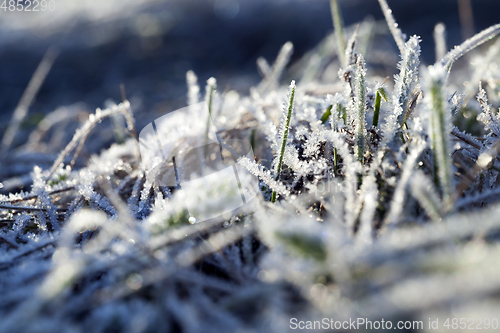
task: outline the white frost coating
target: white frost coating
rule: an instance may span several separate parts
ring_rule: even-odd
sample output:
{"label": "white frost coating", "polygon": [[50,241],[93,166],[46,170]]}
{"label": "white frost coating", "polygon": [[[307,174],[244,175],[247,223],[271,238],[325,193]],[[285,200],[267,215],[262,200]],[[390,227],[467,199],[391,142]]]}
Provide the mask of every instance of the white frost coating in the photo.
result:
{"label": "white frost coating", "polygon": [[377,202],[378,194],[375,177],[371,171],[363,180],[361,187],[362,194],[359,201],[363,204],[360,214],[360,224],[358,233],[360,241],[367,243],[371,243],[373,239],[374,233],[373,218],[377,206]]}
{"label": "white frost coating", "polygon": [[334,147],[336,147],[340,156],[344,159],[344,170],[346,179],[344,183],[345,189],[344,193],[347,201],[346,203],[345,218],[347,224],[351,229],[354,225],[356,216],[355,212],[356,202],[357,173],[362,170],[361,164],[355,159],[353,154],[351,154],[347,145],[342,137],[337,132],[330,132],[326,134],[332,142]]}
{"label": "white frost coating", "polygon": [[420,204],[425,210],[430,217],[434,220],[439,220],[441,215],[441,211],[442,205],[441,200],[438,195],[433,183],[429,179],[428,177],[419,170],[417,170],[413,176],[411,183],[411,192],[414,197],[418,200]]}
{"label": "white frost coating", "polygon": [[498,137],[500,137],[500,121],[498,113],[493,113],[491,109],[491,105],[488,104],[488,99],[485,91],[482,87],[481,82],[479,84],[479,92],[477,96],[477,99],[482,109],[482,113],[477,116],[477,120],[481,122],[493,133]]}
{"label": "white frost coating", "polygon": [[435,49],[436,57],[436,62],[443,58],[445,56],[447,48],[446,43],[446,28],[444,24],[443,23],[439,23],[435,25],[433,37],[434,36]]}
{"label": "white frost coating", "polygon": [[390,142],[398,132],[399,128],[403,125],[403,120],[406,118],[412,96],[419,90],[419,73],[418,71],[420,63],[419,57],[420,55],[420,40],[418,36],[412,36],[404,46],[404,52],[401,53],[401,60],[398,64],[400,73],[395,76],[395,85],[391,100],[393,110],[387,117],[384,124],[384,144]]}
{"label": "white frost coating", "polygon": [[56,209],[52,202],[49,198],[46,191],[46,183],[44,179],[42,171],[39,167],[35,167],[33,171],[33,193],[39,197],[41,203],[41,207],[46,209],[45,212],[41,211],[37,214],[39,214],[41,225],[40,223],[41,228],[46,230],[47,226],[45,220],[47,216],[55,231],[61,229],[57,220]]}
{"label": "white frost coating", "polygon": [[246,157],[242,157],[238,160],[238,164],[239,164],[246,169],[253,175],[258,177],[272,190],[285,197],[289,195],[289,191],[283,183],[276,181],[269,170],[265,170],[264,167],[251,160]]}
{"label": "white frost coating", "polygon": [[405,47],[404,48],[406,36],[402,33],[397,24],[392,14],[392,10],[389,7],[386,0],[379,0],[379,3],[382,9],[383,13],[388,25],[390,31],[399,49],[401,54],[403,54]]}
{"label": "white frost coating", "polygon": [[500,31],[500,24],[496,24],[484,30],[472,37],[465,41],[459,46],[455,46],[453,50],[450,51],[441,59],[440,64],[447,67],[457,60],[465,54],[487,41],[495,37]]}

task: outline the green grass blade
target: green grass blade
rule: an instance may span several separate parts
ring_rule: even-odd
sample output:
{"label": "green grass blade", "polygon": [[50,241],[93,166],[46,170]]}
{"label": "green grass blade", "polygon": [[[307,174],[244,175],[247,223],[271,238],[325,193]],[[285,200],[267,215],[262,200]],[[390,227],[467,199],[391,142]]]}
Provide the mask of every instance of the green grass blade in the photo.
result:
{"label": "green grass blade", "polygon": [[[295,93],[295,88],[296,88],[294,79],[290,85],[289,101],[286,110],[286,117],[283,124],[280,130],[282,133],[282,139],[280,152],[279,159],[276,169],[276,174],[275,179],[277,182],[280,178],[280,175],[283,162],[283,159],[285,151],[289,130],[293,109]],[[272,191],[271,202],[276,202],[276,191]]]}

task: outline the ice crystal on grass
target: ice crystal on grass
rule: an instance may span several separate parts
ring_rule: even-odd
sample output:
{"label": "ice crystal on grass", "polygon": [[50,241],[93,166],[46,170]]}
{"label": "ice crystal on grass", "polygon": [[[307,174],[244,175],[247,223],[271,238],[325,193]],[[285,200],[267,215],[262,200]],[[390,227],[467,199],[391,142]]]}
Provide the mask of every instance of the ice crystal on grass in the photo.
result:
{"label": "ice crystal on grass", "polygon": [[395,190],[395,191],[390,208],[390,212],[387,216],[387,223],[390,224],[398,223],[400,220],[400,214],[402,213],[403,207],[405,201],[406,193],[406,188],[410,180],[413,176],[416,162],[418,158],[425,146],[423,142],[420,141],[412,145],[409,153],[403,166],[403,171],[399,182]]}
{"label": "ice crystal on grass", "polygon": [[287,196],[289,192],[285,185],[274,179],[269,170],[264,170],[264,167],[255,163],[255,162],[250,160],[246,157],[241,157],[238,162],[241,165],[251,173],[256,176],[260,178],[273,192],[280,194],[284,196]]}
{"label": "ice crystal on grass", "polygon": [[[217,94],[215,78],[208,79],[203,102],[195,73],[187,72],[188,107],[155,119],[137,140],[131,106],[128,100],[85,115],[74,106],[56,110],[38,125],[27,144],[2,156],[0,210],[0,332],[68,331],[134,331],[233,332],[241,329],[279,331],[290,329],[290,319],[298,314],[343,321],[362,315],[369,320],[406,320],[437,315],[471,317],[478,306],[498,308],[498,240],[500,201],[500,127],[498,123],[497,70],[498,41],[476,59],[486,64],[466,64],[449,75],[453,60],[497,34],[498,25],[483,31],[430,67],[420,66],[420,38],[414,35],[406,43],[385,0],[379,0],[401,54],[384,53],[385,61],[393,60],[392,70],[399,70],[393,86],[373,74],[380,70],[370,42],[381,24],[368,20],[358,27],[343,27],[337,2],[332,0],[336,34],[343,39],[345,29],[352,37],[347,44],[334,42],[332,35],[290,69],[289,77],[304,77],[287,88],[279,84],[292,50],[291,42],[284,45],[273,65],[261,58],[257,63],[264,80],[245,97],[233,91]],[[224,171],[211,169],[201,146],[208,141],[231,167]],[[104,149],[94,143],[114,128],[107,118],[126,120],[116,143]],[[75,133],[66,133],[68,121],[86,118]],[[437,54],[442,57],[444,40],[438,26],[436,30]],[[64,133],[65,148],[47,136],[51,132]],[[475,100],[470,101],[480,80],[484,83]],[[235,140],[251,148],[251,153],[232,144]],[[228,179],[237,175],[237,186],[228,186]],[[208,166],[191,172],[190,163]]]}
{"label": "ice crystal on grass", "polygon": [[186,75],[186,79],[188,87],[188,105],[193,105],[198,103],[199,101],[199,93],[200,89],[198,85],[198,81],[197,77],[193,71],[188,71]]}
{"label": "ice crystal on grass", "polygon": [[405,45],[405,47],[401,62],[398,65],[400,72],[395,79],[395,97],[393,102],[397,109],[401,108],[401,114],[398,115],[398,125],[403,125],[403,120],[408,118],[407,112],[409,111],[411,96],[416,93],[416,89],[418,89],[418,70],[420,63],[419,58],[420,54],[419,37],[413,35]]}
{"label": "ice crystal on grass", "polygon": [[33,173],[33,189],[32,191],[35,196],[37,196],[40,201],[42,207],[46,210],[38,212],[41,223],[42,229],[48,227],[46,226],[47,218],[51,224],[53,229],[57,231],[60,227],[56,215],[56,209],[53,204],[46,192],[46,183],[43,176],[42,171],[39,167],[35,167]]}

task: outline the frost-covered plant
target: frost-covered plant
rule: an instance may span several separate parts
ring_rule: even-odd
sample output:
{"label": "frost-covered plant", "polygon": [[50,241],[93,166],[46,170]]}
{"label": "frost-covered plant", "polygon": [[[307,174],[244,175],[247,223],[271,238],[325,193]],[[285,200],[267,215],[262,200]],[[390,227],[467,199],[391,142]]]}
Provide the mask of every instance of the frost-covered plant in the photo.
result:
{"label": "frost-covered plant", "polygon": [[356,63],[354,85],[354,101],[356,112],[355,122],[357,150],[356,154],[359,161],[362,162],[364,157],[364,150],[366,133],[365,132],[365,123],[366,101],[366,96],[365,77],[366,75],[364,67],[365,66],[363,57],[359,54]]}
{"label": "frost-covered plant", "polygon": [[427,86],[426,91],[429,96],[430,122],[430,126],[431,146],[433,154],[435,182],[441,186],[444,201],[447,209],[451,209],[453,192],[453,180],[452,175],[453,169],[451,159],[449,138],[450,136],[451,111],[448,104],[446,103],[443,90],[446,82],[446,72],[443,66],[438,65],[435,67],[430,67],[427,80],[428,88]]}
{"label": "frost-covered plant", "polygon": [[[278,142],[281,142],[281,147],[279,151],[278,161],[276,164],[275,175],[276,173],[275,180],[278,181],[280,177],[283,161],[285,150],[287,143],[288,134],[293,111],[294,104],[295,88],[295,81],[292,81],[290,85],[289,92],[289,96],[288,103],[286,107],[283,112],[283,117],[278,135]],[[273,191],[272,194],[271,201],[275,203],[276,197],[276,191]]]}
{"label": "frost-covered plant", "polygon": [[[272,66],[262,57],[257,63],[264,80],[244,98],[232,90],[220,95],[215,92],[216,80],[208,79],[204,104],[200,103],[200,90],[195,73],[187,72],[188,111],[153,131],[168,153],[175,152],[175,158],[151,157],[159,166],[150,170],[137,145],[158,145],[154,136],[137,139],[131,104],[127,101],[90,114],[61,151],[51,151],[51,132],[63,132],[64,120],[82,116],[72,108],[57,110],[40,124],[27,144],[1,158],[1,185],[11,193],[0,195],[0,332],[66,331],[136,331],[235,332],[239,329],[285,331],[294,317],[309,321],[325,317],[340,320],[362,316],[371,320],[426,320],[430,317],[474,316],[476,307],[484,310],[484,317],[496,315],[500,307],[497,257],[500,201],[500,119],[498,115],[499,41],[476,57],[489,63],[450,67],[459,57],[496,35],[500,29],[494,25],[443,55],[444,33],[436,27],[438,62],[428,67],[421,65],[419,36],[406,37],[399,29],[385,0],[379,1],[400,54],[392,68],[399,71],[392,82],[374,74],[376,44],[370,45],[382,24],[367,20],[357,28],[342,26],[337,0],[331,4],[338,44],[329,36],[288,73],[297,79],[287,89],[279,83],[294,46],[286,42]],[[250,143],[255,160],[242,153],[233,168],[249,170],[239,176],[240,189],[257,189],[258,196],[237,210],[202,223],[188,213],[185,197],[201,216],[246,194],[227,190],[221,200],[211,194],[225,183],[213,177],[207,186],[179,186],[184,170],[178,166],[198,156],[189,155],[190,149],[206,142],[208,131],[223,150],[232,139]],[[125,121],[130,139],[102,150],[92,140],[106,135],[92,129],[110,126],[101,120],[112,116]],[[482,126],[480,134],[472,135],[468,126],[455,127],[467,113],[479,115],[473,126]],[[464,80],[482,81],[476,101],[470,100],[470,85],[464,88]],[[193,123],[202,106],[211,116]],[[15,191],[18,184],[32,184],[29,192]],[[86,149],[94,155],[79,164]],[[344,47],[344,31],[351,36]]]}

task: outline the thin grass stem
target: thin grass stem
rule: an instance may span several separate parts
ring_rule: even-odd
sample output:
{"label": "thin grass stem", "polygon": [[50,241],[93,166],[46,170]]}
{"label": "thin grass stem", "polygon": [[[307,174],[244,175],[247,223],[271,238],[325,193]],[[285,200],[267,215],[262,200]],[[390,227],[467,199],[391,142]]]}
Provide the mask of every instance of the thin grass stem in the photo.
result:
{"label": "thin grass stem", "polygon": [[[283,162],[283,159],[285,151],[289,130],[293,109],[295,93],[295,89],[296,87],[293,79],[290,85],[290,91],[289,100],[287,108],[287,112],[285,121],[284,125],[281,129],[282,133],[282,139],[280,152],[279,159],[276,169],[276,174],[275,179],[277,182],[280,178],[281,170]],[[276,202],[276,191],[272,191],[271,202]]]}

